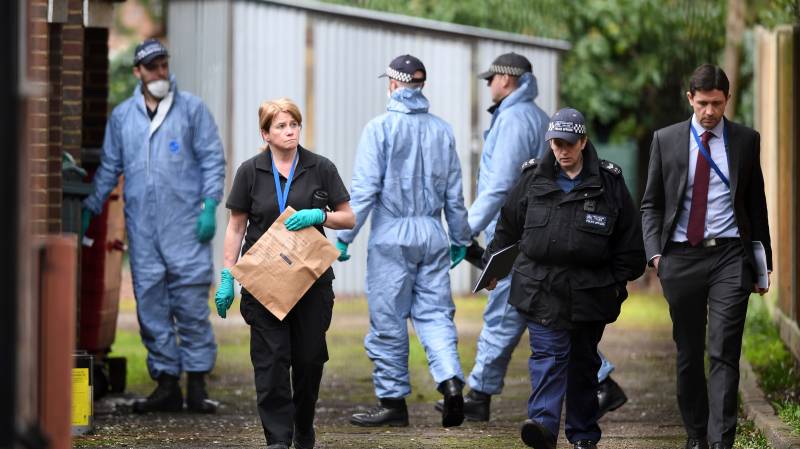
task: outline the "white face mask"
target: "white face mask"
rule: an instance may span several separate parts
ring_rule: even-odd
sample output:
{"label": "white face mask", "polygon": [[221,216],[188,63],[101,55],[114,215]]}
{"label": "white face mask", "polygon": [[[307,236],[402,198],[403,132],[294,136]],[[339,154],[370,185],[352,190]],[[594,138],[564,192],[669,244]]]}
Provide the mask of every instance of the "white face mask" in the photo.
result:
{"label": "white face mask", "polygon": [[169,81],[165,80],[156,80],[150,82],[146,84],[147,89],[154,98],[161,99],[163,98],[169,93],[170,85]]}

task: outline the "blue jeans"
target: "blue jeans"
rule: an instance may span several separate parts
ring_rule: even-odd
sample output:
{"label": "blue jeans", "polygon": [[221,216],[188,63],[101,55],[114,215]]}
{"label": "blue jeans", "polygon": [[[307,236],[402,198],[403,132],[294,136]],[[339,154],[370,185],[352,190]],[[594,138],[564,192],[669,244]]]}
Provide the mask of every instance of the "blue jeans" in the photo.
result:
{"label": "blue jeans", "polygon": [[532,393],[528,402],[528,417],[542,424],[556,437],[559,433],[562,404],[566,398],[566,419],[565,432],[568,440],[572,443],[582,440],[600,441],[601,431],[597,424],[598,404],[597,396],[598,378],[597,374],[602,362],[596,349],[606,325],[602,323],[587,323],[581,324],[570,330],[560,330],[548,328],[528,320],[531,350],[529,365]]}

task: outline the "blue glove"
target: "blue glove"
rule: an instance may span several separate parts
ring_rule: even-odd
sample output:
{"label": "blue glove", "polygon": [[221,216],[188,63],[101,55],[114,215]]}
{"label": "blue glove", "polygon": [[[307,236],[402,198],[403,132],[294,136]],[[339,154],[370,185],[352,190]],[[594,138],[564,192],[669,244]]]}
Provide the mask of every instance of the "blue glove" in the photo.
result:
{"label": "blue glove", "polygon": [[463,261],[467,254],[467,250],[466,246],[456,245],[451,245],[450,249],[451,269],[456,267],[461,261]]}
{"label": "blue glove", "polygon": [[323,223],[325,216],[324,212],[320,209],[303,209],[292,214],[285,222],[286,228],[291,231],[297,231],[305,228]]}
{"label": "blue glove", "polygon": [[227,268],[222,270],[221,275],[221,280],[215,295],[215,302],[218,314],[222,319],[226,318],[226,313],[233,301],[234,297],[234,289],[233,276]]}
{"label": "blue glove", "polygon": [[348,247],[349,245],[337,239],[337,241],[335,245],[340,254],[337,259],[337,260],[342,262],[346,261],[350,259],[350,255],[347,253]]}
{"label": "blue glove", "polygon": [[211,240],[215,233],[216,225],[215,210],[218,204],[216,200],[210,198],[206,198],[203,205],[203,209],[198,219],[196,227],[196,234],[198,239],[201,243],[205,243]]}
{"label": "blue glove", "polygon": [[93,218],[93,213],[88,209],[84,207],[82,210],[81,219],[82,219],[81,224],[81,236],[85,235],[88,228]]}

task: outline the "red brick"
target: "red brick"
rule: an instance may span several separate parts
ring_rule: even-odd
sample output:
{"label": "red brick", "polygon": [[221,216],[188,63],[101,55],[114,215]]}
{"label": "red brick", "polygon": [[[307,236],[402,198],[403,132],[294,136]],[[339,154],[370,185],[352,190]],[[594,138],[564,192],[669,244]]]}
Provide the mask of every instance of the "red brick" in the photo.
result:
{"label": "red brick", "polygon": [[82,111],[82,106],[80,102],[75,102],[69,101],[71,102],[63,102],[63,116],[74,116],[81,115]]}
{"label": "red brick", "polygon": [[47,17],[47,7],[46,3],[44,4],[36,4],[30,3],[28,13],[31,20],[46,21]]}
{"label": "red brick", "polygon": [[82,89],[79,87],[73,87],[65,85],[63,89],[63,99],[65,102],[70,101],[80,101],[82,98]]}
{"label": "red brick", "polygon": [[63,135],[62,131],[60,127],[51,127],[49,131],[49,142],[52,144],[56,144],[55,147],[59,147],[63,139]]}
{"label": "red brick", "polygon": [[37,20],[33,19],[29,21],[28,26],[28,32],[29,36],[47,36],[48,32],[48,25],[45,18],[41,18]]}
{"label": "red brick", "polygon": [[29,66],[28,75],[31,81],[46,81],[48,78],[48,72],[46,68],[46,62],[37,67]]}
{"label": "red brick", "polygon": [[29,130],[29,136],[28,143],[30,146],[41,145],[45,145],[49,142],[46,128],[42,128],[37,130]]}
{"label": "red brick", "polygon": [[82,137],[80,131],[79,132],[69,133],[65,132],[62,140],[65,150],[69,147],[81,147],[81,139]]}
{"label": "red brick", "polygon": [[83,55],[83,42],[79,40],[72,40],[63,42],[63,54],[72,56]]}
{"label": "red brick", "polygon": [[62,77],[62,81],[63,85],[80,86],[83,82],[83,77],[81,71],[71,71],[69,72],[63,72]]}
{"label": "red brick", "polygon": [[60,202],[57,204],[52,204],[48,205],[47,212],[47,218],[60,222],[61,220],[61,204]]}
{"label": "red brick", "polygon": [[82,72],[83,68],[83,62],[80,57],[76,56],[71,56],[65,55],[62,63],[64,71],[71,71]]}
{"label": "red brick", "polygon": [[29,113],[27,127],[33,131],[46,130],[49,125],[48,115],[45,113]]}
{"label": "red brick", "polygon": [[32,98],[28,104],[28,112],[36,114],[45,114],[48,112],[49,108],[48,102],[46,98]]}
{"label": "red brick", "polygon": [[78,25],[73,25],[69,24],[63,26],[62,31],[62,38],[65,43],[71,41],[75,41],[82,42],[84,35],[84,30],[82,26]]}

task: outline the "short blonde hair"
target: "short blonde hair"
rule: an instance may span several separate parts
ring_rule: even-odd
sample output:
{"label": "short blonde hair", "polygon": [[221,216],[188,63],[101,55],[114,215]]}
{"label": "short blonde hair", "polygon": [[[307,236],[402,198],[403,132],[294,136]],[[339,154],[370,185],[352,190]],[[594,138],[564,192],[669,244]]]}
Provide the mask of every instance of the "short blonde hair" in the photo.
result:
{"label": "short blonde hair", "polygon": [[294,120],[299,124],[302,125],[302,116],[299,107],[290,99],[286,97],[264,102],[260,105],[258,113],[259,115],[259,123],[260,129],[268,132],[274,118],[281,112],[285,112],[291,115]]}

